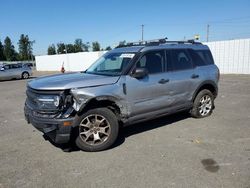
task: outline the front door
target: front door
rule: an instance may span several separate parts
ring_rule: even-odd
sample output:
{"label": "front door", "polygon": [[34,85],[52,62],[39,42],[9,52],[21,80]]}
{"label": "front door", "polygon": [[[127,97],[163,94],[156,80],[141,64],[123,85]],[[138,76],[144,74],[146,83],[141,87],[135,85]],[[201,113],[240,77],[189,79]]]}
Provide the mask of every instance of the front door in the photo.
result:
{"label": "front door", "polygon": [[159,110],[160,109],[166,107],[166,91],[163,85],[167,83],[167,80],[164,80],[166,72],[165,71],[165,57],[164,50],[158,50],[154,51],[146,52],[140,59],[136,64],[136,68],[146,68],[148,71],[148,76],[140,79],[135,78],[128,75],[126,76],[127,98],[128,103],[131,108],[130,111],[131,111],[130,116],[138,115]]}

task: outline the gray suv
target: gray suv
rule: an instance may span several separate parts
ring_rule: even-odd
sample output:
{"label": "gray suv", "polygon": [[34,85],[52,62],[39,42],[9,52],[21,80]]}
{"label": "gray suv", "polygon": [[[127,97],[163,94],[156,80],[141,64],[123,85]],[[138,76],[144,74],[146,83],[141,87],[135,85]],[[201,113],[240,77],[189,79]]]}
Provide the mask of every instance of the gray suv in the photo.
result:
{"label": "gray suv", "polygon": [[27,85],[27,98],[25,104],[25,114],[26,120],[39,130],[46,134],[56,143],[66,143],[73,140],[80,149],[86,151],[100,151],[108,148],[116,141],[120,127],[152,119],[182,111],[189,111],[192,116],[196,118],[201,118],[209,116],[212,112],[214,108],[214,100],[217,95],[217,88],[219,77],[219,71],[213,60],[210,50],[207,46],[197,42],[191,41],[173,41],[159,40],[136,44],[133,43],[113,50],[105,54],[92,65],[85,72],[62,74],[39,78],[29,82]]}

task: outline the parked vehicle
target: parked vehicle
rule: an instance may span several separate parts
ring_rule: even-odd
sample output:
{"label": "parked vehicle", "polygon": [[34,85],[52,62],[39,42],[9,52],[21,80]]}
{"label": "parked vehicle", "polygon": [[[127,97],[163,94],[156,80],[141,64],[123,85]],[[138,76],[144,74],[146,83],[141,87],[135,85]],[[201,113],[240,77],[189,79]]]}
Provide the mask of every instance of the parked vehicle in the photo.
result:
{"label": "parked vehicle", "polygon": [[56,75],[36,79],[28,83],[27,88],[27,98],[25,104],[25,114],[26,120],[38,129],[50,137],[57,143],[63,143],[68,142],[72,138],[79,148],[86,151],[100,151],[108,148],[116,141],[119,130],[119,125],[125,126],[182,111],[189,111],[192,116],[196,118],[203,118],[209,116],[212,112],[214,108],[214,99],[216,98],[219,78],[219,71],[213,60],[210,50],[206,45],[192,41],[168,41],[161,39],[161,40],[145,42],[144,44],[129,44],[127,47],[117,48],[105,54],[84,72]]}
{"label": "parked vehicle", "polygon": [[27,79],[32,75],[32,71],[30,67],[25,65],[26,64],[2,64],[4,65],[0,66],[0,80],[4,80],[19,79]]}

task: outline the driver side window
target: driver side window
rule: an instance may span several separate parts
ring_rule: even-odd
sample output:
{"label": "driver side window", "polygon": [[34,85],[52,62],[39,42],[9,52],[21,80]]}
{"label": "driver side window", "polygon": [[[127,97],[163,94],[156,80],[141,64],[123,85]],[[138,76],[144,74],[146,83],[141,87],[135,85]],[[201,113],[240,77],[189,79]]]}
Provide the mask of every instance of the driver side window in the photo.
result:
{"label": "driver side window", "polygon": [[136,68],[145,68],[147,69],[149,74],[154,74],[164,72],[164,52],[162,51],[150,51],[152,52],[148,52],[142,56],[140,60],[137,63]]}

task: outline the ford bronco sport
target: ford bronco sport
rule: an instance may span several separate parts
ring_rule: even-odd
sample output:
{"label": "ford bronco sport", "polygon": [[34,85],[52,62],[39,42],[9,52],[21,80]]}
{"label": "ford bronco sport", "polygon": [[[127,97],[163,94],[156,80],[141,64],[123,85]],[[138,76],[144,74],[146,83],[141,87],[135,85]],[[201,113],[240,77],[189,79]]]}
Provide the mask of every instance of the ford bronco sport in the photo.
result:
{"label": "ford bronco sport", "polygon": [[118,134],[120,125],[124,126],[171,114],[182,111],[189,111],[191,115],[196,118],[201,118],[209,116],[212,112],[214,108],[214,100],[217,95],[217,86],[219,78],[219,71],[213,60],[210,50],[207,46],[197,42],[191,41],[168,41],[164,39],[156,40],[137,44],[133,43],[123,47],[117,48],[106,53],[84,72],[63,74],[56,75],[39,78],[28,82],[27,87],[27,97],[24,108],[26,120],[39,130],[50,137],[55,143],[66,143],[73,139],[78,147],[82,150],[87,151],[100,151],[108,148],[116,141]]}

